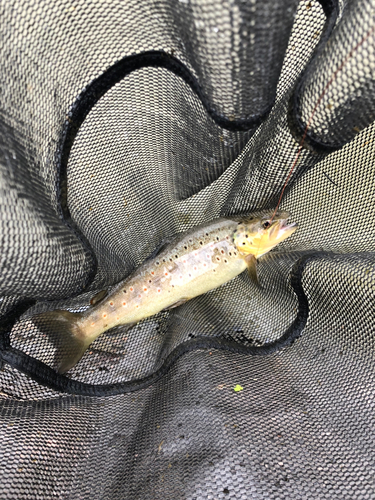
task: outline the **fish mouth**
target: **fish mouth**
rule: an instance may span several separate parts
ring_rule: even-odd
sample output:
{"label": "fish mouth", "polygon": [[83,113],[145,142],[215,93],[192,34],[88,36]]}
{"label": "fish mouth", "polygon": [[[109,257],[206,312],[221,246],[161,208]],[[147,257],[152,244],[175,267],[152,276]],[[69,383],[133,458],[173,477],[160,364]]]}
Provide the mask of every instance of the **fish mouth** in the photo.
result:
{"label": "fish mouth", "polygon": [[298,224],[295,222],[293,222],[289,224],[288,223],[287,219],[283,219],[279,221],[280,223],[278,230],[279,228],[279,233],[283,234],[281,235],[286,235],[290,236],[298,227]]}
{"label": "fish mouth", "polygon": [[289,224],[287,224],[287,219],[284,219],[279,222],[281,222],[280,229],[288,229],[297,228],[298,226],[299,225],[295,222],[293,222]]}
{"label": "fish mouth", "polygon": [[298,226],[296,223],[292,223],[288,224],[287,222],[287,218],[281,218],[276,221],[272,225],[268,234],[270,240],[279,243],[287,238],[292,235]]}

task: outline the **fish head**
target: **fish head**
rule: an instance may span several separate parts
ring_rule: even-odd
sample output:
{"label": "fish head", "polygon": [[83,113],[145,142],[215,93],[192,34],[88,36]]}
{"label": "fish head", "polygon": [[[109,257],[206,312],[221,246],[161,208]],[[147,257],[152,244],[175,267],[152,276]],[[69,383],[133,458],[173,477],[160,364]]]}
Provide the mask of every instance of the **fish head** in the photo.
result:
{"label": "fish head", "polygon": [[245,255],[251,254],[258,258],[266,253],[293,234],[298,227],[296,223],[286,224],[289,217],[289,213],[285,211],[277,211],[271,222],[272,212],[266,213],[258,217],[253,217],[244,218],[238,225],[234,235],[234,242],[240,254]]}

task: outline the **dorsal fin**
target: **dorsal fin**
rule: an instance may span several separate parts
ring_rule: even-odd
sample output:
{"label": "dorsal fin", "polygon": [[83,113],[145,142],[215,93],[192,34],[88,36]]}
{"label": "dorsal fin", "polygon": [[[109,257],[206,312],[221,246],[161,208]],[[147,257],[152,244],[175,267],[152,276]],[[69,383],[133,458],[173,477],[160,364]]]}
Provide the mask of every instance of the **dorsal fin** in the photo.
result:
{"label": "dorsal fin", "polygon": [[148,261],[155,258],[157,256],[163,251],[167,248],[167,247],[173,240],[173,238],[164,238],[161,242],[145,260],[144,262]]}
{"label": "dorsal fin", "polygon": [[100,302],[101,301],[107,296],[108,292],[108,290],[102,290],[93,296],[90,300],[90,305],[93,306]]}

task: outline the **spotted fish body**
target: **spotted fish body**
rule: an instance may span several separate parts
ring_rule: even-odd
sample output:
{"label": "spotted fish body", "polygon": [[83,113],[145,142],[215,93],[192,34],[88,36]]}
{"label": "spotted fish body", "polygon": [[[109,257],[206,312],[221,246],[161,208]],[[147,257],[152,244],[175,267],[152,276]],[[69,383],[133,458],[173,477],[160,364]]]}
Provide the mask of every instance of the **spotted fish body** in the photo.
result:
{"label": "spotted fish body", "polygon": [[81,357],[89,345],[102,333],[118,325],[134,324],[163,310],[169,309],[220,286],[243,272],[246,268],[255,269],[256,258],[266,252],[295,231],[296,225],[286,226],[285,221],[288,214],[282,212],[268,228],[267,215],[256,219],[249,218],[248,222],[228,219],[218,219],[210,223],[195,228],[181,235],[155,258],[144,263],[135,273],[119,284],[101,302],[84,312],[79,314],[66,311],[54,311],[40,315],[35,321],[37,325],[51,323],[58,334],[66,337],[66,342],[71,345],[70,351],[62,355],[62,361],[58,369],[62,373],[71,368]]}
{"label": "spotted fish body", "polygon": [[238,223],[224,219],[216,221],[208,226],[191,231],[162,252],[153,260],[144,264],[135,274],[117,286],[110,295],[93,309],[82,316],[81,327],[94,338],[104,331],[119,324],[136,323],[145,318],[154,315],[163,310],[202,294],[232,279],[246,269],[246,263],[233,242],[233,233]]}

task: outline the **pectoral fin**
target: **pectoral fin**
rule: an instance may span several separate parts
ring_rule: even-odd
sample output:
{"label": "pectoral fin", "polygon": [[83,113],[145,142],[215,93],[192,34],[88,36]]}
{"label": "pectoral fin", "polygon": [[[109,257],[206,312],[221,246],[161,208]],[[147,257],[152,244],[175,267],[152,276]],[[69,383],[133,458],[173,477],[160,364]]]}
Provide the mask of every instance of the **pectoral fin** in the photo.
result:
{"label": "pectoral fin", "polygon": [[250,254],[245,257],[245,261],[247,265],[247,269],[249,278],[256,284],[259,285],[259,283],[257,271],[257,259],[251,254]]}

